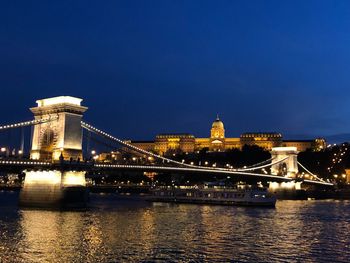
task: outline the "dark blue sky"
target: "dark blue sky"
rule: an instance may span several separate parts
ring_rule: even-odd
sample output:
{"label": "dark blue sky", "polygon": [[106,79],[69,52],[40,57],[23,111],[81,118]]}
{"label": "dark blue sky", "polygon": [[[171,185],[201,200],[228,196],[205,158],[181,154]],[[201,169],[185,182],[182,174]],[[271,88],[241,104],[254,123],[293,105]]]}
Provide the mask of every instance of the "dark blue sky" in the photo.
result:
{"label": "dark blue sky", "polygon": [[179,1],[86,1],[25,1],[5,0],[0,2],[0,96],[1,100],[0,123],[5,123],[32,118],[27,107],[34,106],[36,99],[61,95],[70,95],[83,98],[89,109],[84,119],[122,138],[152,139],[156,133],[171,132],[189,132],[199,136],[208,136],[211,123],[218,112],[225,123],[227,136],[237,136],[244,131],[280,131],[287,137],[298,134],[327,135],[350,131],[349,113],[350,89],[350,1],[230,1]]}

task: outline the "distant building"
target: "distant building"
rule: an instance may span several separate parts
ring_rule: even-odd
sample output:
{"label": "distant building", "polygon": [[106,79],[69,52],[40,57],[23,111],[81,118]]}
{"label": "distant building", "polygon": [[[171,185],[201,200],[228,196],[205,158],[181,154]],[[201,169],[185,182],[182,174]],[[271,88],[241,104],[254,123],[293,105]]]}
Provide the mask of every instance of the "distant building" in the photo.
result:
{"label": "distant building", "polygon": [[348,184],[350,184],[350,169],[345,169],[345,175],[346,179],[345,177],[345,182]]}
{"label": "distant building", "polygon": [[134,145],[134,146],[142,149],[146,151],[152,151],[150,152],[154,151],[154,145],[155,145],[154,141],[124,141],[127,143]]}
{"label": "distant building", "polygon": [[282,142],[282,136],[280,133],[272,132],[262,132],[254,133],[251,132],[247,133],[243,133],[240,137],[240,141],[242,148],[245,144],[250,146],[255,145],[265,149],[270,150],[274,147],[276,147],[281,146]]}
{"label": "distant building", "polygon": [[224,151],[232,149],[242,149],[244,145],[254,146],[258,146],[267,150],[270,150],[274,147],[279,147],[283,146],[288,147],[294,146],[299,151],[305,151],[309,149],[315,151],[320,151],[326,147],[326,142],[324,138],[319,138],[312,140],[283,140],[281,133],[271,132],[252,132],[244,133],[238,138],[225,138],[225,130],[223,122],[217,117],[212,124],[209,138],[195,138],[195,136],[191,134],[161,134],[157,135],[154,141],[126,141],[135,146],[145,150],[154,152],[163,155],[166,153],[187,152],[192,152],[201,150],[205,148],[211,151]]}
{"label": "distant building", "polygon": [[193,135],[189,134],[159,134],[158,136],[157,134],[155,141],[153,145],[154,151],[158,153],[163,154],[166,152],[171,151],[175,152],[179,151],[186,152],[193,152],[195,149],[195,138]]}
{"label": "distant building", "polygon": [[313,140],[285,140],[282,142],[282,146],[287,147],[292,146],[297,147],[298,151],[302,152],[307,150],[310,149],[314,151],[319,151],[326,148],[326,143],[325,139],[321,138],[317,138]]}

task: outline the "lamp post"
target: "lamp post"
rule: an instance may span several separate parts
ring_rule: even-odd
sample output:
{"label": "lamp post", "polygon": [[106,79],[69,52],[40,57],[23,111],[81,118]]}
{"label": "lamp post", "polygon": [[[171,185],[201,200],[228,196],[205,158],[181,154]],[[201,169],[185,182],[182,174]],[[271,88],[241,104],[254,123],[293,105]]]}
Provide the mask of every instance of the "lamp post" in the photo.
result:
{"label": "lamp post", "polygon": [[1,147],[0,149],[1,155],[4,155],[5,157],[9,157],[9,149],[6,147]]}

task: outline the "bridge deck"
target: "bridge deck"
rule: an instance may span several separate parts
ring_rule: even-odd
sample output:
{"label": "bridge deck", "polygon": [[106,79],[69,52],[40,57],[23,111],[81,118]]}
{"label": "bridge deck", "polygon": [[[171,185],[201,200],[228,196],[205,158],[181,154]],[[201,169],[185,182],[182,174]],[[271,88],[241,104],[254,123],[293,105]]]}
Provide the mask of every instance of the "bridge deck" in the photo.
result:
{"label": "bridge deck", "polygon": [[[153,165],[136,165],[114,164],[108,164],[88,162],[57,162],[55,163],[31,160],[0,160],[0,168],[15,168],[22,171],[35,169],[36,170],[73,170],[90,172],[105,171],[129,171],[162,172],[188,173],[211,174],[218,174],[237,177],[237,179],[253,179],[265,181],[284,182],[288,182],[295,181],[295,179],[286,177],[268,174],[263,174],[231,170],[223,168],[192,167],[176,167]],[[299,181],[303,181],[309,184],[326,185],[331,186],[334,184],[320,181],[296,179]]]}

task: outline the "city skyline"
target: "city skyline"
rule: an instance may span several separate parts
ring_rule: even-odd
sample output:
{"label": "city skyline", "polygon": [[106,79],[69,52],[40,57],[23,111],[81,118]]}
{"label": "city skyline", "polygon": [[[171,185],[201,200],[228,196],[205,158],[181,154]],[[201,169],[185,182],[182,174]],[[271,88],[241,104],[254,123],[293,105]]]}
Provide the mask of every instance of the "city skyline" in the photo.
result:
{"label": "city skyline", "polygon": [[2,109],[0,116],[2,123],[25,120],[32,117],[28,107],[34,106],[37,99],[62,95],[69,95],[84,98],[83,105],[90,107],[85,116],[86,120],[123,138],[140,139],[150,139],[159,133],[187,132],[206,137],[210,124],[218,112],[224,121],[228,133],[233,136],[250,131],[274,131],[282,133],[286,138],[325,137],[350,131],[350,126],[347,122],[349,90],[348,62],[350,58],[349,45],[349,3],[340,1],[334,3],[326,1],[297,1],[281,3],[277,1],[247,3],[243,1],[214,3],[210,1],[198,1],[184,2],[160,1],[151,5],[145,1],[91,3],[79,2],[74,3],[62,2],[53,4],[43,1],[34,5],[13,1],[2,4],[0,37]]}
{"label": "city skyline", "polygon": [[334,262],[348,262],[350,258],[350,134],[349,112],[350,92],[350,2],[343,0],[249,0],[176,0],[34,1],[12,0],[0,3],[0,262]]}
{"label": "city skyline", "polygon": [[[264,130],[246,131],[242,131],[238,134],[233,134],[225,128],[225,132],[226,136],[223,137],[233,137],[231,136],[239,137],[243,135],[244,134],[262,134],[260,135],[267,134],[278,134],[282,136],[280,137],[284,137],[284,134],[280,133],[279,131],[271,130]],[[161,131],[154,135],[155,136],[162,135],[197,135],[188,130],[186,131],[181,131],[165,132],[161,132]],[[204,137],[209,137],[211,133],[210,131],[212,127],[212,123],[219,120],[219,121],[223,123],[226,128],[226,126],[225,121],[219,117],[219,114],[216,114],[216,118],[213,118],[211,123],[208,124],[208,128]],[[312,135],[302,134],[295,134],[293,135],[297,137],[296,139],[301,139],[299,140],[306,139],[315,139],[311,137],[313,136]],[[288,137],[286,138],[288,139],[292,139],[294,138]],[[201,134],[202,134],[206,132],[202,131]],[[133,138],[129,138],[127,139],[131,139]],[[154,139],[154,137],[153,138],[150,139]]]}

